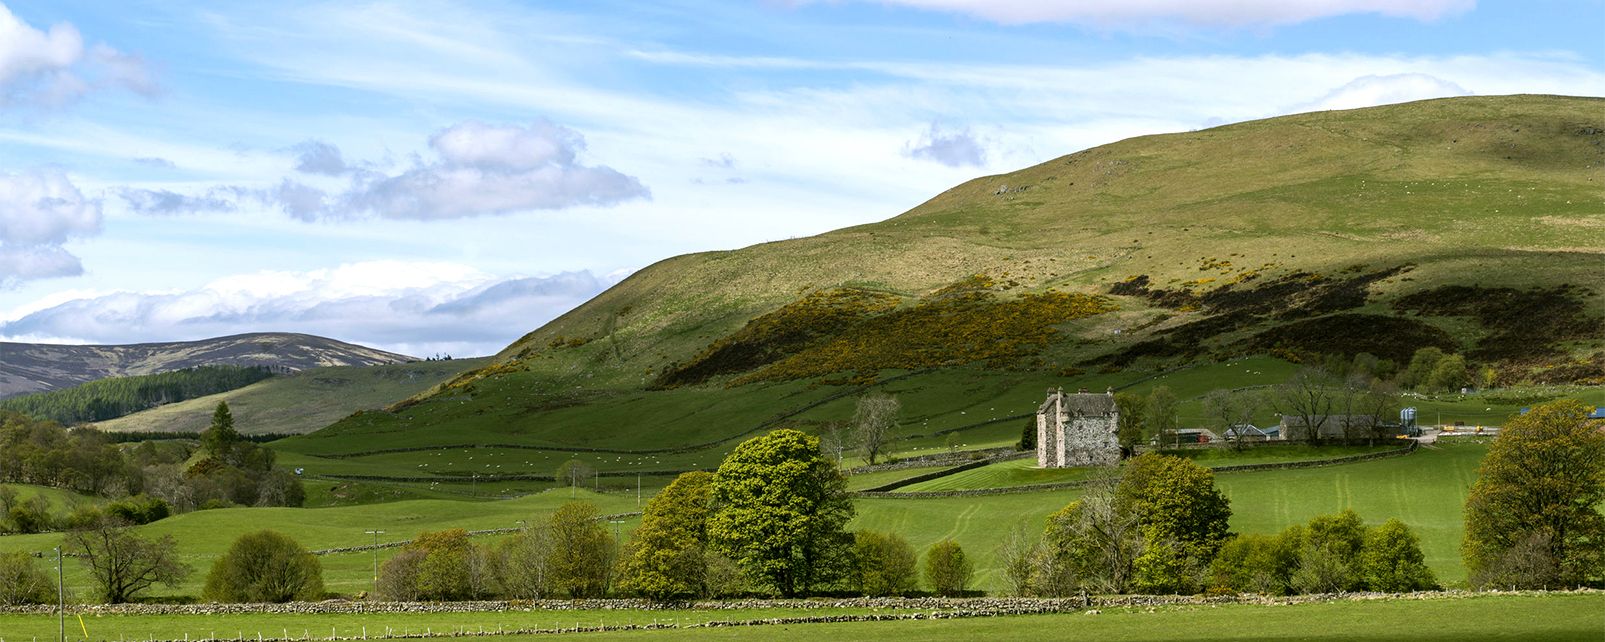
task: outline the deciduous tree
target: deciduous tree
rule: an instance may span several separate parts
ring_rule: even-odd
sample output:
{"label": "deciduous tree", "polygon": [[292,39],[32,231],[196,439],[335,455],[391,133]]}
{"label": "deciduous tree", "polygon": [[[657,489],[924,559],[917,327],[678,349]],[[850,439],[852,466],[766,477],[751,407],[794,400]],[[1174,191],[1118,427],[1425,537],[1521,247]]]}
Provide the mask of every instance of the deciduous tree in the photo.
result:
{"label": "deciduous tree", "polygon": [[572,598],[593,598],[605,596],[609,586],[610,573],[617,549],[617,543],[607,530],[595,505],[588,502],[569,502],[559,507],[550,518],[551,553],[548,561],[552,586]]}
{"label": "deciduous tree", "polygon": [[32,557],[26,553],[20,552],[0,553],[0,606],[11,606],[52,602],[56,599],[55,583],[38,569]]}
{"label": "deciduous tree", "polygon": [[713,501],[716,508],[708,523],[709,536],[716,548],[740,564],[750,578],[787,597],[801,595],[841,577],[848,571],[852,537],[843,529],[855,512],[845,492],[845,480],[838,468],[821,454],[817,439],[796,430],[783,429],[742,442],[722,463],[715,475]]}
{"label": "deciduous tree", "polygon": [[177,586],[191,571],[190,567],[181,561],[177,553],[176,541],[169,534],[153,539],[143,538],[132,532],[126,524],[113,518],[104,518],[90,528],[70,532],[65,539],[66,551],[77,558],[87,567],[99,590],[101,598],[108,603],[124,603],[155,584]]}
{"label": "deciduous tree", "polygon": [[936,594],[949,597],[962,595],[973,578],[973,565],[957,542],[950,539],[944,539],[927,550],[925,557],[924,574],[926,582]]}
{"label": "deciduous tree", "polygon": [[854,534],[855,563],[857,567],[858,585],[863,594],[874,597],[901,595],[911,591],[916,587],[918,568],[914,551],[904,538],[894,533],[880,533],[872,531],[859,531]]}
{"label": "deciduous tree", "polygon": [[709,596],[707,550],[707,521],[712,509],[713,474],[699,471],[683,473],[647,503],[640,526],[635,532],[631,553],[625,562],[623,584],[626,589],[659,600],[705,597]]}
{"label": "deciduous tree", "polygon": [[306,548],[287,536],[270,530],[263,530],[239,536],[224,555],[216,559],[207,578],[203,594],[206,599],[221,602],[252,603],[275,603],[296,600],[308,601],[322,599],[324,592],[320,563]]}
{"label": "deciduous tree", "polygon": [[863,450],[869,464],[874,465],[889,441],[900,409],[900,404],[896,398],[882,393],[870,393],[860,398],[855,409],[853,420],[856,441]]}
{"label": "deciduous tree", "polygon": [[[1605,517],[1597,509],[1605,500],[1605,429],[1600,421],[1589,419],[1591,407],[1574,400],[1562,400],[1534,406],[1529,412],[1508,421],[1490,447],[1465,503],[1466,530],[1462,550],[1473,583],[1503,586],[1573,586],[1605,577]],[[1547,557],[1531,562],[1510,558],[1519,555]],[[1510,569],[1526,569],[1521,573],[1510,573]],[[1552,574],[1539,573],[1552,568]]]}

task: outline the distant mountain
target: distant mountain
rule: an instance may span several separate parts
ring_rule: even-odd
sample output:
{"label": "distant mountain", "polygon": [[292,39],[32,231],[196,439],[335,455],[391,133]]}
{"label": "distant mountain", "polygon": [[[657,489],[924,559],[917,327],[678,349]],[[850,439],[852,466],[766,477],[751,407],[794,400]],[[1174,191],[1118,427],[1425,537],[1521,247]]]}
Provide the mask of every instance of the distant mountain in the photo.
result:
{"label": "distant mountain", "polygon": [[276,370],[295,371],[328,366],[363,366],[413,361],[417,358],[311,335],[291,333],[251,333],[195,341],[117,345],[67,345],[0,342],[0,398],[68,387],[103,378],[150,374],[204,365],[267,366]]}

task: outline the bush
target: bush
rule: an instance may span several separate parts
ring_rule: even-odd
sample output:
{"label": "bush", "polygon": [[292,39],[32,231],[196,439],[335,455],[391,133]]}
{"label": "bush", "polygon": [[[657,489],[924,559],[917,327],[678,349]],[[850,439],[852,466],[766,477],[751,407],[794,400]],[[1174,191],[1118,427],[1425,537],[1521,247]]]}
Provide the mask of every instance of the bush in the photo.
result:
{"label": "bush", "polygon": [[1381,526],[1372,529],[1368,532],[1361,558],[1360,573],[1367,588],[1374,591],[1395,592],[1405,592],[1438,588],[1433,572],[1426,565],[1417,538],[1406,525],[1396,519],[1390,519]]}
{"label": "bush", "polygon": [[1227,541],[1210,567],[1211,588],[1218,591],[1247,592],[1264,594],[1345,592],[1364,589],[1387,592],[1401,592],[1436,588],[1436,580],[1426,565],[1416,537],[1400,520],[1392,519],[1378,527],[1368,528],[1352,510],[1314,518],[1306,525],[1294,525],[1276,536],[1260,535],[1239,535]]}
{"label": "bush", "polygon": [[239,536],[223,556],[215,560],[207,579],[202,596],[211,601],[238,603],[273,603],[322,599],[324,592],[320,563],[307,549],[289,537],[270,530],[264,530]]}
{"label": "bush", "polygon": [[939,595],[948,597],[961,595],[967,587],[973,576],[973,566],[959,545],[950,538],[935,544],[927,551],[924,570],[925,580],[932,590]]}
{"label": "bush", "polygon": [[9,511],[8,517],[11,524],[11,528],[16,532],[25,534],[42,532],[51,528],[52,524],[48,502],[38,495],[16,503]]}
{"label": "bush", "polygon": [[859,531],[854,534],[855,545],[854,549],[858,572],[859,589],[866,595],[878,597],[904,594],[914,590],[916,582],[917,563],[913,550],[904,538],[895,534],[885,534],[868,531]]}
{"label": "bush", "polygon": [[42,572],[38,569],[29,555],[21,552],[0,553],[0,606],[11,606],[52,602],[57,598],[54,583]]}
{"label": "bush", "polygon": [[140,525],[150,523],[168,517],[171,513],[171,508],[167,502],[161,499],[139,494],[113,502],[105,507],[104,512],[109,515],[116,517],[131,524]]}
{"label": "bush", "polygon": [[388,599],[404,601],[425,600],[447,601],[482,598],[488,593],[491,579],[491,557],[471,543],[463,528],[442,531],[422,533],[380,568],[377,591]]}

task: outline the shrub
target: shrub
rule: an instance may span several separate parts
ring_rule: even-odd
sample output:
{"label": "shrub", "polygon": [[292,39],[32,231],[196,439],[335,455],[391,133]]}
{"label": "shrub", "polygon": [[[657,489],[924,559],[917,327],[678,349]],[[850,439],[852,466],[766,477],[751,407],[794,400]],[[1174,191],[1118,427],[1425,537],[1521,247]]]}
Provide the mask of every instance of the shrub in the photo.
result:
{"label": "shrub", "polygon": [[951,539],[947,539],[933,545],[926,553],[924,572],[926,582],[936,594],[943,596],[958,596],[964,592],[973,576],[973,566],[959,545]]}
{"label": "shrub", "polygon": [[491,578],[490,557],[469,541],[467,533],[462,528],[422,533],[382,566],[377,588],[378,592],[389,599],[406,601],[417,600],[437,600],[444,601],[482,598],[488,593]]}
{"label": "shrub", "polygon": [[320,563],[307,549],[289,537],[270,530],[263,530],[238,537],[226,553],[215,561],[208,576],[203,594],[206,599],[221,602],[248,603],[273,603],[322,599],[324,592]]}
{"label": "shrub", "polygon": [[56,598],[54,582],[38,569],[29,555],[21,552],[0,553],[0,606],[11,606],[52,602]]}
{"label": "shrub", "polygon": [[139,494],[119,500],[107,505],[104,510],[106,514],[113,516],[135,525],[147,524],[168,517],[171,513],[171,508],[167,502],[161,499]]}
{"label": "shrub", "polygon": [[916,582],[917,563],[913,550],[904,538],[896,534],[885,534],[868,531],[859,531],[854,534],[854,548],[860,590],[866,595],[879,597],[904,594],[914,590]]}
{"label": "shrub", "polygon": [[52,524],[48,502],[40,496],[36,496],[16,503],[9,511],[8,517],[13,530],[19,533],[37,533],[49,529]]}
{"label": "shrub", "polygon": [[1406,525],[1396,519],[1390,519],[1381,526],[1371,529],[1367,534],[1360,564],[1360,573],[1367,588],[1374,591],[1401,592],[1432,589],[1437,587],[1437,582],[1431,570],[1427,567],[1417,538]]}

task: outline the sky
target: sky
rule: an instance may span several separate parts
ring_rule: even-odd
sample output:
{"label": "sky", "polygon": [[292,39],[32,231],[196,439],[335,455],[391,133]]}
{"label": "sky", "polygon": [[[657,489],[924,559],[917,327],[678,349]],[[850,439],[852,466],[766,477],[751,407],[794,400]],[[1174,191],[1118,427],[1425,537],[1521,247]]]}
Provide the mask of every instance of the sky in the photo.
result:
{"label": "sky", "polygon": [[799,0],[515,2],[511,1],[269,2],[0,0],[0,342],[110,343],[187,340],[254,331],[307,332],[418,356],[489,354],[646,266],[677,254],[732,249],[890,218],[967,179],[1014,170],[1130,136],[1183,131],[1303,111],[1352,108],[1445,96],[1532,93],[1605,96],[1605,0]]}

